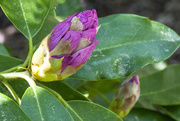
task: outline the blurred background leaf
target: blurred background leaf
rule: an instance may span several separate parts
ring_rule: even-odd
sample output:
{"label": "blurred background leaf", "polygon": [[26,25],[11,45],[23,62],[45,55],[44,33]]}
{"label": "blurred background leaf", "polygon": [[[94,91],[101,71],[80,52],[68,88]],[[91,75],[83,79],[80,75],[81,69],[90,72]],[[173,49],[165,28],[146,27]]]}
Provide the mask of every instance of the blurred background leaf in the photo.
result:
{"label": "blurred background leaf", "polygon": [[0,44],[0,72],[3,71],[4,71],[10,68],[18,65],[23,63],[23,61],[19,59],[12,57],[11,58],[8,52],[4,46],[5,45]]}
{"label": "blurred background leaf", "polygon": [[157,112],[143,109],[137,109],[139,108],[135,109],[134,109],[131,111],[130,112],[125,118],[122,119],[125,121],[172,121],[174,120],[165,115],[163,115]]}
{"label": "blurred background leaf", "polygon": [[1,55],[10,56],[8,52],[4,46],[5,45],[0,44],[0,53]]}
{"label": "blurred background leaf", "polygon": [[65,4],[59,4],[56,8],[56,12],[57,16],[65,16],[66,17],[74,14],[74,13],[83,11],[82,4],[81,6],[80,0],[67,0],[63,3]]}
{"label": "blurred background leaf", "polygon": [[13,57],[2,55],[0,53],[0,72],[4,71],[18,65],[22,64],[24,62],[21,60]]}
{"label": "blurred background leaf", "polygon": [[168,67],[164,70],[144,77],[140,79],[141,88],[141,92],[140,99],[144,99],[153,104],[160,105],[179,105],[180,103],[180,97],[178,96],[180,91],[180,80],[179,82],[180,74],[179,76],[180,70],[180,65],[174,65]]}
{"label": "blurred background leaf", "polygon": [[42,40],[46,37],[55,26],[55,25],[59,23],[55,18],[54,16],[50,15],[48,16],[46,17],[48,18],[46,18],[44,23],[41,29],[36,35],[33,39],[33,44],[37,46],[39,45]]}
{"label": "blurred background leaf", "polygon": [[175,105],[177,106],[164,106],[162,110],[168,114],[169,116],[178,121],[180,121],[180,105]]}

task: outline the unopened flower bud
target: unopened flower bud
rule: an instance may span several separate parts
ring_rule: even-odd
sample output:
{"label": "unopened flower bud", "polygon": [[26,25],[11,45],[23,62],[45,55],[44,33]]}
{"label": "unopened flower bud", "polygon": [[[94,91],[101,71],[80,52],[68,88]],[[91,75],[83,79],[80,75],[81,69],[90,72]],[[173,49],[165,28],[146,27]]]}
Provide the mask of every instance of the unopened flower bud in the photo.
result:
{"label": "unopened flower bud", "polygon": [[130,111],[139,98],[140,94],[140,87],[139,80],[137,76],[132,77],[130,80],[128,80],[124,81],[119,89],[116,93],[112,102],[109,108],[111,110],[121,117],[122,118],[126,116]]}
{"label": "unopened flower bud", "polygon": [[66,78],[78,71],[86,62],[95,48],[99,40],[95,41],[96,34],[98,29],[98,20],[96,10],[92,9],[94,10],[89,10],[81,12],[82,13],[77,13],[69,17],[65,20],[61,22],[54,27],[51,32],[41,43],[39,47],[34,54],[32,60],[32,72],[34,77],[41,81],[52,81],[61,80]]}

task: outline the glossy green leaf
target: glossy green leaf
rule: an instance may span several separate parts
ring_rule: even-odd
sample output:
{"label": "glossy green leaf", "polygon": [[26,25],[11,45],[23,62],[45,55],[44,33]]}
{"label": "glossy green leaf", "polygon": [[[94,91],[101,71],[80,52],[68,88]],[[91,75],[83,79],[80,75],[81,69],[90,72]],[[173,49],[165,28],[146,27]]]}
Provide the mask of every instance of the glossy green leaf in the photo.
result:
{"label": "glossy green leaf", "polygon": [[10,56],[8,52],[4,46],[5,45],[0,44],[0,53],[1,55]]}
{"label": "glossy green leaf", "polygon": [[60,5],[59,4],[56,8],[56,14],[59,16],[69,16],[74,14],[74,13],[83,11],[82,4],[81,6],[80,0],[66,0],[64,4]]}
{"label": "glossy green leaf", "polygon": [[0,53],[0,72],[3,71],[7,70],[8,69],[23,63],[23,61],[19,59],[13,57],[2,55]]}
{"label": "glossy green leaf", "polygon": [[30,119],[28,117],[21,109],[13,100],[1,93],[0,94],[0,121],[30,121]]}
{"label": "glossy green leaf", "polygon": [[16,79],[11,79],[7,80],[8,84],[11,85],[11,86],[15,91],[20,98],[22,98],[23,95],[26,90],[29,86],[29,85],[26,80],[18,78]]}
{"label": "glossy green leaf", "polygon": [[18,29],[20,31],[26,36],[26,38],[30,39],[31,38],[38,32],[42,25],[51,7],[53,0],[1,0],[0,3],[1,7],[7,16],[11,21]]}
{"label": "glossy green leaf", "polygon": [[152,21],[147,18],[135,15],[129,14],[119,14],[115,15],[112,15],[99,19],[99,24],[101,27],[98,32],[96,39],[100,39],[98,44],[87,63],[75,74],[71,77],[73,78],[83,80],[94,80],[109,79],[113,79],[127,76],[138,69],[143,67],[148,64],[162,61],[168,58],[179,46],[180,42],[180,38],[174,31],[162,24]]}
{"label": "glossy green leaf", "polygon": [[37,87],[37,85],[33,91],[33,89],[32,87],[27,89],[22,99],[21,106],[21,107],[24,111],[30,118],[33,121],[69,121],[73,121],[72,117],[60,101],[49,92],[46,90],[40,87]]}
{"label": "glossy green leaf", "polygon": [[[122,121],[116,114],[105,108],[101,106],[94,103],[89,102],[85,101],[70,101],[68,102],[70,105],[81,118],[82,119],[84,120],[82,121]],[[70,115],[74,116],[73,114]]]}
{"label": "glossy green leaf", "polygon": [[[29,84],[27,83],[28,82],[22,79],[16,78],[18,79],[8,79],[7,82],[14,90],[17,94],[19,97],[20,99],[22,97],[25,91],[29,86]],[[1,83],[0,84],[0,92],[4,94],[13,99],[14,99],[11,94],[5,86]]]}
{"label": "glossy green leaf", "polygon": [[172,121],[174,120],[169,117],[165,115],[163,115],[158,112],[148,110],[142,109],[134,109],[132,110],[131,110],[129,114],[124,118],[122,119],[125,121]]}
{"label": "glossy green leaf", "polygon": [[180,76],[180,65],[176,65],[174,66],[170,66],[168,67],[164,70],[150,75],[142,78],[140,78],[140,84],[141,90],[140,99],[143,99],[153,104],[162,105],[175,105],[180,104],[180,96],[178,96],[180,91],[180,80],[179,82]]}
{"label": "glossy green leaf", "polygon": [[[3,83],[0,83],[0,93],[2,93],[7,96],[11,98],[12,100],[13,98],[11,94],[8,90],[4,85]],[[1,79],[1,81],[2,81],[2,80]]]}
{"label": "glossy green leaf", "polygon": [[70,87],[66,84],[61,81],[57,81],[55,82],[47,82],[49,83],[45,82],[42,82],[40,83],[52,89],[61,95],[63,98],[64,99],[67,101],[72,100],[81,100],[90,101],[79,92]]}

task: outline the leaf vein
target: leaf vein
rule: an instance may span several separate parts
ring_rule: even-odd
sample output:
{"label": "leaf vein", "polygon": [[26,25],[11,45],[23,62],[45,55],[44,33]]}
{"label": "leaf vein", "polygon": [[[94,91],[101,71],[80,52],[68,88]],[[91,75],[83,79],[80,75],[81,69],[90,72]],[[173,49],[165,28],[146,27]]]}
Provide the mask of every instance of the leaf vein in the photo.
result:
{"label": "leaf vein", "polygon": [[40,104],[38,98],[38,97],[36,93],[34,87],[33,89],[35,96],[37,104],[38,109],[40,114],[40,117],[42,120],[43,121],[44,119],[42,115]]}
{"label": "leaf vein", "polygon": [[[100,49],[96,49],[92,52],[98,51],[109,50],[107,49],[117,48],[123,46],[129,45],[132,44],[145,43],[154,42],[161,41],[166,42],[171,42],[167,40],[165,41],[165,39],[160,39],[162,40],[148,41],[139,41],[128,43],[123,44],[119,44],[114,46],[109,47]],[[180,37],[179,40],[175,40],[175,41],[179,41],[180,43]],[[174,41],[173,43],[175,43]]]}
{"label": "leaf vein", "polygon": [[165,93],[167,91],[172,90],[170,89],[176,88],[180,86],[180,84],[176,84],[176,85],[169,88],[164,89],[154,92],[147,93],[145,94],[141,94],[141,96],[154,95],[152,94],[161,93]]}
{"label": "leaf vein", "polygon": [[[25,18],[25,13],[22,5],[22,1],[20,0],[19,0],[20,6],[22,10],[22,12],[24,19],[27,29],[30,39],[31,37],[31,36],[29,28],[26,17]],[[29,39],[29,38],[28,37],[28,39]]]}

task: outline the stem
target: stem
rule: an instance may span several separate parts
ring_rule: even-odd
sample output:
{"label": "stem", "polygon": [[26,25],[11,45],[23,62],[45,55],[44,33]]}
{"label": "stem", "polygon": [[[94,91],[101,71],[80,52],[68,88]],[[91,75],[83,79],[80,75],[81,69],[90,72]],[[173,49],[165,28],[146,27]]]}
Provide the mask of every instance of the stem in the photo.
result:
{"label": "stem", "polygon": [[20,64],[20,65],[13,67],[7,70],[1,72],[0,74],[11,72],[15,71],[16,70],[20,67],[23,67],[24,64]]}
{"label": "stem", "polygon": [[19,105],[21,104],[21,100],[20,99],[12,87],[8,84],[6,80],[3,80],[2,82],[12,95],[15,100],[16,100]]}
{"label": "stem", "polygon": [[33,42],[31,37],[29,40],[29,52],[27,57],[23,65],[23,67],[26,67],[28,64],[28,68],[30,68],[33,54]]}
{"label": "stem", "polygon": [[14,72],[1,74],[6,80],[11,79],[18,78],[22,78],[26,80],[29,84],[30,86],[34,88],[35,85],[36,87],[36,85],[33,79],[30,77],[28,72],[26,71],[24,72]]}
{"label": "stem", "polygon": [[51,92],[54,96],[56,96],[61,103],[66,107],[70,109],[79,119],[79,120],[84,121],[80,118],[82,117],[79,117],[79,116],[71,107],[62,97],[62,96],[52,89],[38,82],[37,83],[38,85],[46,89]]}

